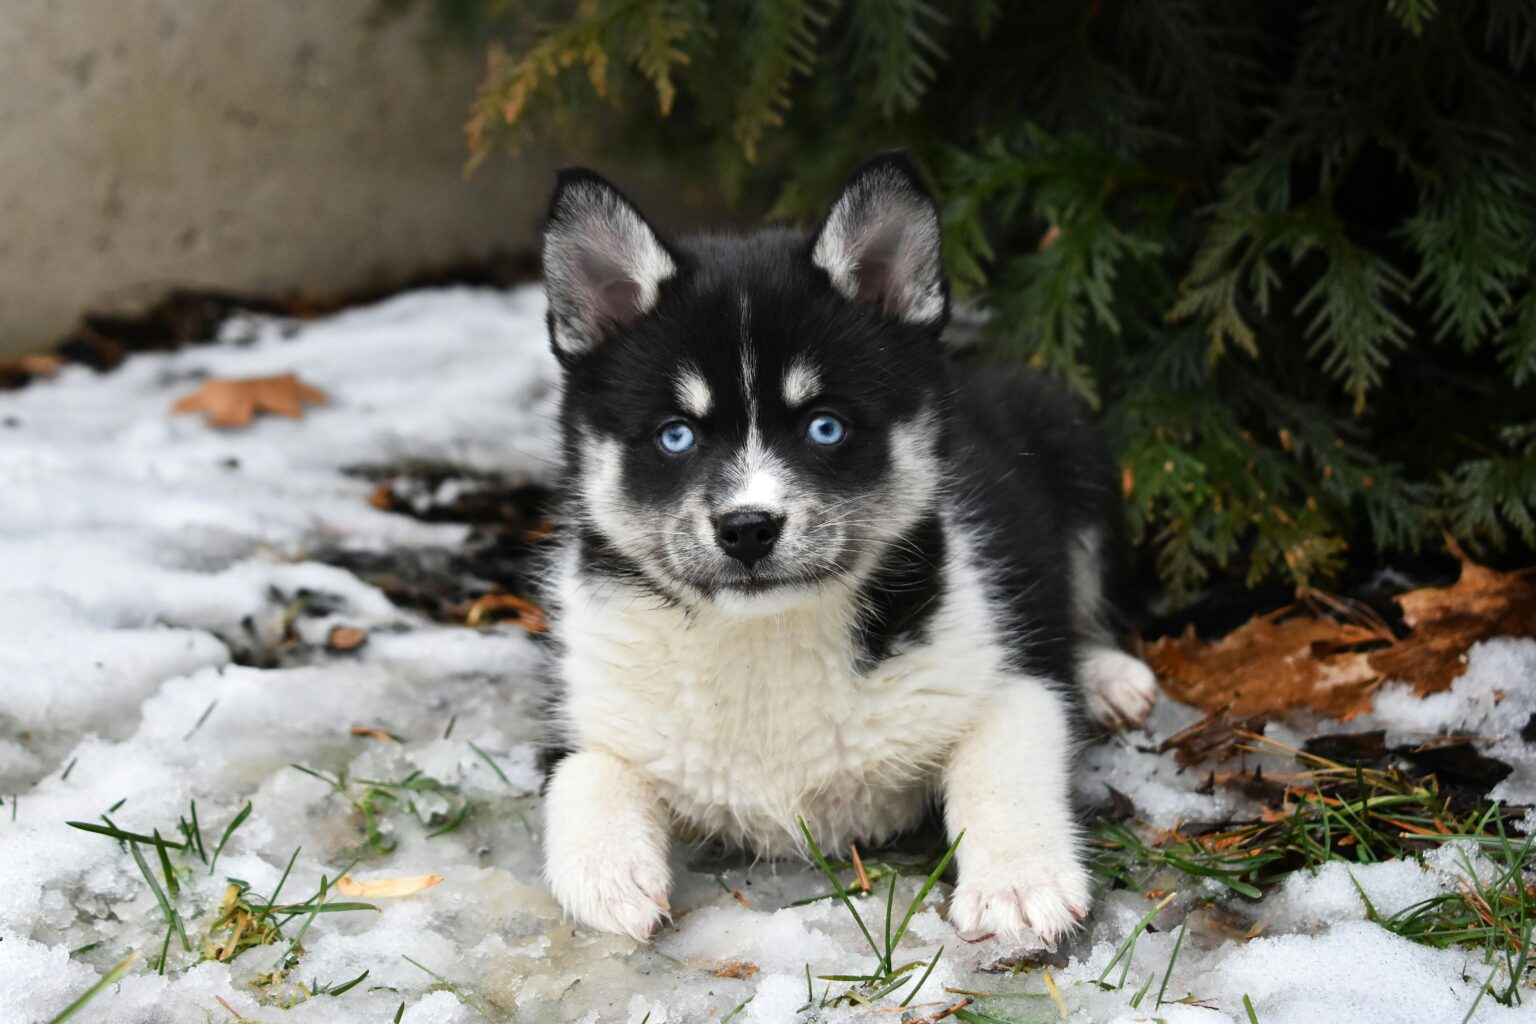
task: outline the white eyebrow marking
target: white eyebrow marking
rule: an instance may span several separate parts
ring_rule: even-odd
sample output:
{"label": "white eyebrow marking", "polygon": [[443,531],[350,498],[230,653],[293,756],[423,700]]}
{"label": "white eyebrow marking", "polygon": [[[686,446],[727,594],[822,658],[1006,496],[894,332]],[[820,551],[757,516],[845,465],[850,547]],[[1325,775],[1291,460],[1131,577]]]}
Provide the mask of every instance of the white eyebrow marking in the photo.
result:
{"label": "white eyebrow marking", "polygon": [[819,372],[816,367],[803,357],[797,357],[791,364],[784,377],[782,384],[782,393],[785,404],[791,408],[800,406],[820,392],[822,384]]}
{"label": "white eyebrow marking", "polygon": [[697,371],[690,367],[681,371],[674,381],[675,395],[682,410],[692,416],[699,418],[707,416],[712,408],[713,396],[709,385]]}

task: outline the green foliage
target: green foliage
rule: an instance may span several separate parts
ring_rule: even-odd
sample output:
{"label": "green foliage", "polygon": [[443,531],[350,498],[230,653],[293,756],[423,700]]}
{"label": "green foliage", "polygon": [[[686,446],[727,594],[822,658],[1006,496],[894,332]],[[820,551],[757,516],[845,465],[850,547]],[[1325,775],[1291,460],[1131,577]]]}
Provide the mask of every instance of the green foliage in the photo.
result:
{"label": "green foliage", "polygon": [[1237,4],[1216,0],[970,0],[942,5],[921,0],[579,0],[387,0],[390,8],[429,5],[443,34],[491,47],[491,66],[468,125],[474,159],[537,134],[555,136],[572,156],[663,157],[682,186],[809,223],[855,164],[881,147],[907,147],[942,195],[947,253],[959,297],[990,313],[986,358],[1027,360],[1100,405],[1123,457],[1130,526],[1175,598],[1229,575],[1315,585],[1386,550],[1437,545],[1443,531],[1486,551],[1536,540],[1536,449],[1530,411],[1536,403],[1536,102],[1536,6],[1522,0],[1312,0],[1290,4]]}

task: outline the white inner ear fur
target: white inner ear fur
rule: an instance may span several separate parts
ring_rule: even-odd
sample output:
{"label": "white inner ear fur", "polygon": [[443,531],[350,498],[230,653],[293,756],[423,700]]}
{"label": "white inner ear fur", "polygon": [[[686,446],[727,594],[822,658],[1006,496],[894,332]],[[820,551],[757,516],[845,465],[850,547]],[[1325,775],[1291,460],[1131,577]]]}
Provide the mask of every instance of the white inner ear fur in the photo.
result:
{"label": "white inner ear fur", "polygon": [[604,331],[652,310],[657,300],[661,283],[678,273],[676,264],[638,213],[610,189],[591,183],[569,185],[560,198],[558,215],[546,232],[543,262],[548,295],[552,307],[555,345],[574,354],[588,349],[600,339]]}
{"label": "white inner ear fur", "polygon": [[942,283],[940,225],[932,205],[895,171],[873,171],[852,182],[838,199],[812,249],[813,262],[827,272],[835,288],[850,300],[863,305],[880,304],[889,312],[911,323],[933,323],[943,316],[944,302]]}

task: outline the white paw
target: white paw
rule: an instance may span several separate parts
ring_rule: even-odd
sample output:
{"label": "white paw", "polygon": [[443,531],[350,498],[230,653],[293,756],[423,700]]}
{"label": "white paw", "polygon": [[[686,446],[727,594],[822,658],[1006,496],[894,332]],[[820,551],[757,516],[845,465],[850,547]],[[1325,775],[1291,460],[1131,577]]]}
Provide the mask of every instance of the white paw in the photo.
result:
{"label": "white paw", "polygon": [[1023,945],[1029,942],[1028,932],[1032,931],[1042,945],[1050,945],[1076,927],[1090,907],[1089,876],[1074,857],[1035,854],[1009,858],[988,858],[982,866],[964,864],[949,907],[949,920],[963,938],[974,940],[992,935],[1006,944]]}
{"label": "white paw", "polygon": [[544,849],[546,880],[559,903],[576,922],[601,930],[627,935],[642,941],[650,937],[668,914],[670,882],[667,821],[664,810],[642,778],[626,762],[604,752],[588,751],[568,755],[555,769],[546,792]]}
{"label": "white paw", "polygon": [[664,851],[654,851],[642,843],[621,843],[593,843],[578,851],[563,851],[564,856],[548,858],[545,875],[551,890],[565,911],[580,924],[603,931],[621,934],[643,941],[653,936],[669,913],[670,872]]}
{"label": "white paw", "polygon": [[1088,713],[1099,723],[1108,729],[1125,729],[1138,727],[1145,723],[1155,703],[1158,692],[1153,672],[1141,661],[1119,650],[1105,647],[1092,650],[1081,660],[1080,678]]}

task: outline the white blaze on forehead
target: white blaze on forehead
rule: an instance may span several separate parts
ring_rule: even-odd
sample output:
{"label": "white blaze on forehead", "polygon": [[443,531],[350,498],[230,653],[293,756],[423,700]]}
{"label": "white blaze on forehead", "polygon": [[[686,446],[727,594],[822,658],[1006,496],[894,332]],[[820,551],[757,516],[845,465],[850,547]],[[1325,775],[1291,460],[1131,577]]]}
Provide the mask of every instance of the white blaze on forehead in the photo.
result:
{"label": "white blaze on forehead", "polygon": [[757,428],[756,373],[756,353],[751,341],[750,328],[750,307],[747,293],[743,290],[739,295],[740,322],[739,337],[741,356],[741,383],[743,399],[748,412],[748,421],[749,431],[755,432]]}
{"label": "white blaze on forehead", "polygon": [[782,392],[784,403],[791,408],[797,407],[816,396],[821,390],[821,380],[819,372],[816,367],[801,356],[793,361],[783,377]]}
{"label": "white blaze on forehead", "polygon": [[713,405],[713,396],[709,385],[695,369],[687,368],[680,372],[674,381],[674,390],[680,408],[693,417],[702,418],[708,415]]}

